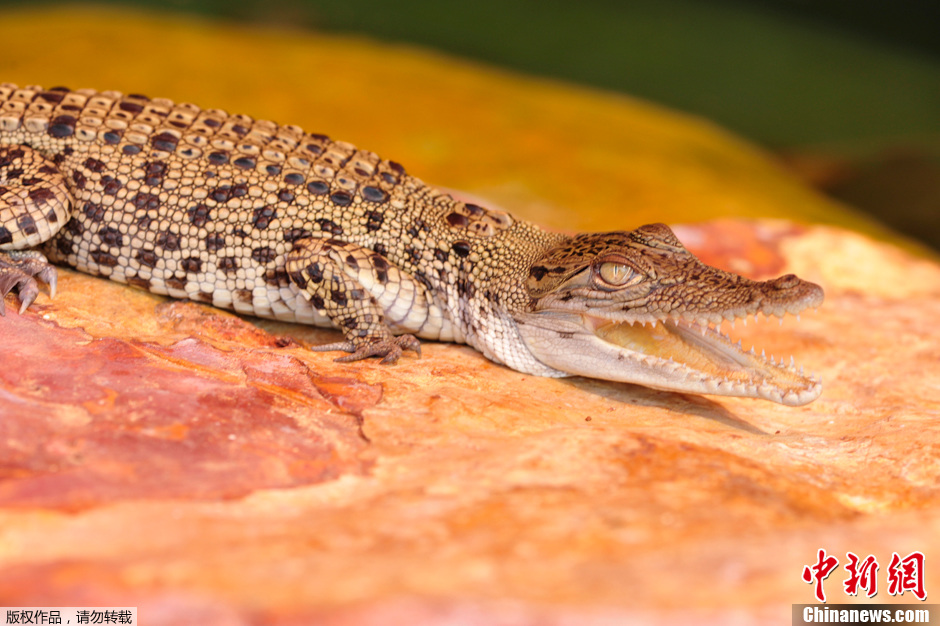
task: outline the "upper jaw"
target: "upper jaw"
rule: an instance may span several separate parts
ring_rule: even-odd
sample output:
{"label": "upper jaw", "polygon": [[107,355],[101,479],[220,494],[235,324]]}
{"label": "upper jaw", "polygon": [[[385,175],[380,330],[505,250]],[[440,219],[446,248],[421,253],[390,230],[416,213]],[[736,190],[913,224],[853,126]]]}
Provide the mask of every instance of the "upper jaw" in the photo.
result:
{"label": "upper jaw", "polygon": [[802,280],[792,274],[765,281],[755,281],[716,270],[704,265],[696,264],[704,280],[683,280],[660,286],[651,285],[652,281],[624,291],[601,292],[584,287],[575,288],[566,293],[551,294],[535,302],[535,310],[582,312],[620,322],[656,322],[671,318],[688,322],[720,324],[723,320],[732,321],[759,314],[779,316],[796,315],[808,308],[818,308],[824,300],[824,290],[817,284]]}

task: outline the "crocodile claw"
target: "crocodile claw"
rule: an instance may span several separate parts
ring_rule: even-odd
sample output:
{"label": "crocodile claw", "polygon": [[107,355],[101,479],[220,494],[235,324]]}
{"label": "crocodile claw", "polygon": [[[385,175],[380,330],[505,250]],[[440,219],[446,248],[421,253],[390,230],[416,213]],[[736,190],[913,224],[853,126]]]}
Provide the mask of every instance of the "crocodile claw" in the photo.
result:
{"label": "crocodile claw", "polygon": [[49,296],[54,298],[58,279],[55,266],[50,264],[42,254],[33,250],[16,250],[9,252],[0,252],[0,316],[6,316],[6,306],[3,301],[7,294],[15,289],[20,301],[20,314],[23,315],[39,294],[39,285],[36,280],[37,278],[49,286]]}
{"label": "crocodile claw", "polygon": [[15,289],[21,302],[19,313],[23,314],[35,300],[39,293],[39,287],[36,279],[49,285],[50,297],[54,297],[57,284],[57,275],[56,270],[40,252],[26,250],[22,251],[0,252],[0,316],[5,316],[4,297]]}
{"label": "crocodile claw", "polygon": [[402,335],[386,339],[380,339],[357,346],[350,341],[344,341],[310,348],[315,351],[328,351],[341,350],[352,354],[336,358],[335,361],[343,363],[359,361],[371,357],[382,357],[381,364],[393,364],[398,361],[404,350],[414,351],[417,355],[421,355],[420,341],[412,335]]}

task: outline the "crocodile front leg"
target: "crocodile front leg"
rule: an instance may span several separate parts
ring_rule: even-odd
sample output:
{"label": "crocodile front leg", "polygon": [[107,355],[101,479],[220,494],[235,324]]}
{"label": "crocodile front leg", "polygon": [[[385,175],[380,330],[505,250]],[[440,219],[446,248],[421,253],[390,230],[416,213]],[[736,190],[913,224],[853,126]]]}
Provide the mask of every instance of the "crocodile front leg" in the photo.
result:
{"label": "crocodile front leg", "polygon": [[444,314],[434,303],[426,287],[410,276],[400,271],[383,256],[358,245],[334,239],[304,239],[296,242],[287,259],[287,269],[289,276],[315,308],[344,333],[345,341],[313,348],[318,351],[343,350],[352,354],[335,360],[342,362],[359,360],[374,356],[382,357],[382,363],[395,363],[405,349],[420,354],[420,343],[411,332],[434,337],[434,329],[440,330]]}
{"label": "crocodile front leg", "polygon": [[70,218],[72,207],[72,198],[64,179],[56,165],[28,146],[1,146],[0,151],[0,316],[5,314],[4,297],[15,289],[21,302],[20,313],[24,312],[39,294],[36,278],[48,284],[51,296],[55,294],[56,270],[41,253],[27,249],[45,242],[55,235]]}

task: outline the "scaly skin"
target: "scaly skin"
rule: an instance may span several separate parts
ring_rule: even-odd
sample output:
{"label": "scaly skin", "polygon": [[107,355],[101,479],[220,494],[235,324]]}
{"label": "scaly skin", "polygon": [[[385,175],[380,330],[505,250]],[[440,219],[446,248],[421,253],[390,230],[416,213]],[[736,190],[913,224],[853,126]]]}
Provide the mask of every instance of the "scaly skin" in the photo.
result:
{"label": "scaly skin", "polygon": [[[36,278],[54,287],[54,271],[32,247],[41,250],[49,260],[165,295],[196,300],[250,315],[340,328],[346,340],[320,349],[341,349],[351,353],[341,361],[377,356],[394,363],[404,350],[420,350],[416,337],[470,344],[491,359],[526,373],[549,376],[584,375],[681,391],[760,397],[788,404],[806,403],[819,395],[819,383],[733,349],[712,329],[693,340],[689,326],[748,314],[794,312],[821,303],[822,289],[791,276],[760,283],[704,266],[687,252],[664,225],[650,225],[634,231],[569,237],[551,233],[499,211],[456,200],[406,174],[400,165],[325,136],[217,110],[115,92],[74,91],[4,84],[0,86],[0,295],[17,290],[23,311],[38,294]],[[633,322],[657,322],[652,331],[627,330]]]}
{"label": "scaly skin", "polygon": [[550,251],[531,268],[527,288],[534,302],[532,309],[514,314],[525,344],[540,361],[566,373],[630,382],[668,390],[762,398],[794,406],[810,402],[821,393],[821,384],[782,362],[778,365],[751,352],[744,352],[719,330],[721,322],[761,314],[782,316],[822,304],[822,289],[791,274],[760,283],[703,264],[682,246],[670,229],[662,224],[652,224],[627,232],[578,235]]}

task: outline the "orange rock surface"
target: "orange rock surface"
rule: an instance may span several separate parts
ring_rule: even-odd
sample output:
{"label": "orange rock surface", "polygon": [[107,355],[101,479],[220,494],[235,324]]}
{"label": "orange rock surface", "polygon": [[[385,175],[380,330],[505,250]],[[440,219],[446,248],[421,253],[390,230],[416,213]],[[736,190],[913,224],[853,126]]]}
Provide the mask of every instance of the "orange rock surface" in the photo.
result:
{"label": "orange rock surface", "polygon": [[[892,553],[927,555],[927,593],[940,593],[933,557],[940,553],[940,326],[940,265],[839,227],[727,218],[676,227],[677,235],[706,262],[757,278],[792,272],[826,287],[827,303],[802,319],[738,326],[735,335],[805,364],[825,379],[824,396],[806,407],[789,408],[758,401],[680,395],[604,381],[533,378],[494,364],[466,346],[426,343],[422,359],[407,356],[391,368],[371,361],[342,366],[305,346],[337,338],[336,332],[240,318],[195,304],[169,301],[121,285],[63,270],[56,300],[42,296],[26,315],[16,315],[11,297],[0,333],[0,606],[138,606],[143,624],[730,624],[789,624],[791,604],[815,602],[800,573],[822,547],[841,561],[825,585],[830,602],[856,601],[841,590],[846,552],[879,558],[879,601],[916,601],[887,595],[886,570]],[[11,37],[0,41],[0,63],[10,81],[109,87],[231,104],[231,109],[303,124],[329,118],[329,131],[404,161],[424,178],[493,198],[514,211],[554,227],[608,229],[738,214],[863,222],[792,182],[756,151],[704,124],[625,99],[497,73],[420,53],[354,40],[245,31],[171,19],[59,11],[4,15]],[[74,34],[72,55],[32,58],[14,44],[40,30]],[[139,59],[92,65],[108,27],[114,51],[135,41],[159,51]],[[334,55],[334,65],[308,63],[318,55]],[[224,81],[212,72],[231,65]]]}

